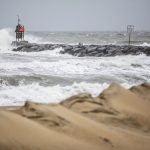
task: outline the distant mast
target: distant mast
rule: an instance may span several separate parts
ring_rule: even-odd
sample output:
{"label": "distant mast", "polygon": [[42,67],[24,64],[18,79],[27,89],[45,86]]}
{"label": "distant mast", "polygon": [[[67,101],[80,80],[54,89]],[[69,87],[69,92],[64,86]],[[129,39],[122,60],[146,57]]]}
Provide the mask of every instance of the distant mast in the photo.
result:
{"label": "distant mast", "polygon": [[18,24],[19,26],[20,19],[18,14]]}
{"label": "distant mast", "polygon": [[18,25],[16,27],[16,31],[15,29],[16,35],[16,41],[24,41],[24,33],[25,29],[24,31],[24,26],[20,24],[20,19],[18,14]]}
{"label": "distant mast", "polygon": [[134,25],[127,25],[127,32],[129,36],[129,42],[128,42],[130,46],[131,42],[131,33],[134,32]]}

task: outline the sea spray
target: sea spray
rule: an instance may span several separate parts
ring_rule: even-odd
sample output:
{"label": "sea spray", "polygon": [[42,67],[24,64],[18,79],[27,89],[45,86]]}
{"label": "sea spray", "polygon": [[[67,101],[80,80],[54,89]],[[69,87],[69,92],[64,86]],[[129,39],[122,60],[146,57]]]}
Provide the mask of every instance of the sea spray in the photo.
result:
{"label": "sea spray", "polygon": [[[81,92],[85,92],[90,93],[94,96],[96,96],[103,90],[109,86],[112,82],[116,82],[127,87],[145,82],[150,82],[150,61],[149,57],[143,54],[136,56],[126,55],[128,56],[102,57],[99,58],[95,57],[86,57],[82,58],[76,57],[69,55],[59,54],[62,48],[58,48],[53,50],[49,50],[38,52],[13,52],[10,48],[12,39],[14,41],[14,31],[10,29],[2,29],[0,32],[0,74],[0,105],[22,105],[25,101],[29,99],[35,101],[43,103],[58,102],[63,100],[68,97]],[[101,34],[100,32],[89,34],[85,37],[85,33],[56,33],[47,35],[43,32],[27,32],[25,39],[27,38],[30,42],[34,42],[39,44],[46,41],[50,42],[73,43],[81,42],[85,43],[94,44],[92,43],[101,44],[102,40],[109,44],[113,43],[112,42],[111,38],[115,41],[120,41],[120,38],[117,39],[118,36],[115,32],[114,34],[107,32],[107,34]],[[143,43],[148,44],[149,42],[146,36],[144,40],[137,44],[141,44]],[[104,36],[110,35],[109,39]]]}
{"label": "sea spray", "polygon": [[11,49],[11,42],[15,40],[15,38],[14,38],[12,29],[8,28],[4,29],[1,29],[0,32],[0,50],[3,51],[1,50],[6,50]]}
{"label": "sea spray", "polygon": [[26,100],[31,100],[36,102],[45,103],[54,103],[59,102],[70,96],[80,93],[89,93],[93,95],[93,96],[97,96],[102,90],[108,87],[108,84],[104,83],[105,84],[94,83],[90,83],[82,82],[80,83],[73,83],[72,85],[64,86],[59,85],[44,87],[45,86],[41,86],[37,83],[34,83],[29,85],[25,85],[21,84],[18,86],[4,86],[2,90],[1,88],[0,95],[0,100],[1,98],[0,104],[1,106],[18,105],[23,105]]}

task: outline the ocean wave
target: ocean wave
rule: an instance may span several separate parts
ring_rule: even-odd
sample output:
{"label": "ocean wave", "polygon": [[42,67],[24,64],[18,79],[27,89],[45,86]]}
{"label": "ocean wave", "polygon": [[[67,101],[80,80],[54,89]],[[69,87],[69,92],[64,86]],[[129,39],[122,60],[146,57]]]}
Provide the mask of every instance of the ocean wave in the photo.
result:
{"label": "ocean wave", "polygon": [[[31,43],[44,44],[65,44],[63,43],[74,45],[78,44],[80,42],[86,44],[98,44],[102,45],[107,44],[115,44],[119,45],[128,44],[128,38],[124,38],[127,36],[126,33],[118,32],[106,32],[106,34],[105,34],[102,32],[94,32],[96,33],[88,32],[54,32],[26,32],[25,35],[25,40],[26,40]],[[11,42],[14,41],[15,41],[15,34],[14,29],[10,28],[3,28],[5,29],[0,29],[0,49],[2,50],[6,50],[11,49]],[[150,46],[150,43],[146,42],[149,41],[148,36],[149,38],[149,33],[143,32],[145,33],[138,32],[138,33],[134,38],[136,39],[132,39],[132,43],[133,45]],[[140,43],[143,42],[143,44]]]}
{"label": "ocean wave", "polygon": [[150,43],[145,42],[142,44],[139,45],[141,46],[146,46],[150,47]]}
{"label": "ocean wave", "polygon": [[[1,89],[6,86],[11,86],[28,85],[33,83],[37,83],[42,86],[52,86],[58,84],[60,84],[62,86],[69,85],[73,83],[74,81],[79,82],[83,81],[83,79],[81,78],[68,78],[57,76],[50,76],[38,74],[30,74],[32,75],[28,74],[30,75],[6,75],[0,76],[0,85]],[[95,80],[96,82],[96,79]]]}
{"label": "ocean wave", "polygon": [[128,55],[128,56],[105,57],[97,58],[79,58],[75,57],[67,58],[60,57],[56,58],[50,57],[46,54],[41,55],[25,56],[19,55],[15,56],[13,55],[9,55],[6,57],[2,56],[1,62],[0,65],[0,76],[16,76],[14,75],[23,76],[34,76],[38,75],[45,76],[56,76],[61,78],[82,79],[83,81],[87,80],[102,81],[107,81],[111,82],[112,81],[127,82],[127,83],[131,82],[135,83],[139,81],[144,81],[142,82],[149,81],[150,79],[150,70],[149,72],[150,62],[149,57],[144,55],[132,56]]}
{"label": "ocean wave", "polygon": [[79,93],[85,92],[90,93],[94,96],[96,96],[104,89],[108,87],[108,84],[106,83],[102,84],[96,83],[90,83],[83,82],[79,83],[73,83],[72,85],[64,86],[60,86],[59,84],[54,86],[51,86],[47,87],[41,86],[37,83],[35,83],[28,85],[20,85],[16,87],[17,86],[6,86],[2,89],[0,91],[0,100],[1,98],[0,104],[1,106],[18,105],[22,105],[25,101],[30,99],[31,100],[37,102],[48,103],[52,103],[59,102],[65,99],[66,98]]}
{"label": "ocean wave", "polygon": [[46,58],[49,57],[64,57],[62,58],[68,57],[66,58],[70,57],[68,58],[74,57],[68,54],[63,54],[59,53],[64,49],[60,47],[61,48],[56,48],[52,50],[47,50],[36,52],[37,51],[33,52],[25,52],[15,51],[17,52],[13,51],[11,53],[20,55],[29,57],[31,56],[38,57],[42,57],[40,58],[44,57]]}
{"label": "ocean wave", "polygon": [[1,29],[0,32],[0,49],[1,51],[5,51],[11,49],[12,49],[11,42],[15,40],[14,36],[13,35],[13,30],[9,28],[4,28],[6,29]]}
{"label": "ocean wave", "polygon": [[[2,51],[6,53],[7,52],[13,48],[12,44],[11,46],[12,41],[13,41],[17,40],[15,38],[15,34],[14,29],[10,28],[2,28],[4,29],[0,29],[0,47],[1,53]],[[25,40],[31,43],[36,43],[40,44],[53,43],[49,41],[44,41],[44,39],[43,38],[36,35],[36,36],[28,32],[27,32],[25,36]]]}
{"label": "ocean wave", "polygon": [[38,36],[35,36],[29,33],[27,33],[25,37],[25,40],[31,43],[40,43],[38,44],[43,43],[44,43],[42,40],[42,38]]}
{"label": "ocean wave", "polygon": [[[109,84],[105,83],[102,84],[98,83],[92,83],[82,82],[80,83],[73,83],[72,85],[64,86],[60,86],[59,84],[54,86],[45,87],[38,84],[39,83],[35,83],[28,85],[20,85],[16,87],[14,86],[6,86],[2,89],[0,91],[0,100],[1,98],[0,105],[3,106],[8,106],[12,105],[16,106],[19,105],[23,105],[26,100],[30,100],[35,102],[46,103],[54,103],[59,102],[73,95],[75,95],[79,93],[89,93],[93,95],[91,96],[98,96],[103,90],[109,86]],[[124,83],[122,85],[128,88],[132,86]]]}

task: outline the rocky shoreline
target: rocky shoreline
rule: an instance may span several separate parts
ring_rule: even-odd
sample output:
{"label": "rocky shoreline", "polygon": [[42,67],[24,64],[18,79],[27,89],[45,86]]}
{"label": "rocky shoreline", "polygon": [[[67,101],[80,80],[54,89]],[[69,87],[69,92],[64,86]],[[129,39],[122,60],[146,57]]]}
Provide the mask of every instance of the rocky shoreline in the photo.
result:
{"label": "rocky shoreline", "polygon": [[24,42],[13,42],[13,46],[14,45],[18,46],[12,50],[14,51],[29,52],[38,52],[46,50],[53,50],[57,48],[61,48],[63,49],[59,52],[62,54],[69,54],[74,56],[83,57],[87,56],[102,57],[114,56],[123,55],[134,55],[145,54],[148,56],[150,56],[150,47],[146,46],[136,46],[130,45],[132,46],[126,45],[84,45],[79,43],[78,45],[60,44],[40,44]]}

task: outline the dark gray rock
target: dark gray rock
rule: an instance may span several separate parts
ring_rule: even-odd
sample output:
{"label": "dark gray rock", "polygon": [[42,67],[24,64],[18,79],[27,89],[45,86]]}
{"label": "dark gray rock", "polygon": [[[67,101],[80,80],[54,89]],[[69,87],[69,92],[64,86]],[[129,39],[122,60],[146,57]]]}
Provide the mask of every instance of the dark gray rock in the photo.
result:
{"label": "dark gray rock", "polygon": [[116,45],[86,45],[80,44],[76,45],[58,44],[45,44],[27,43],[18,43],[17,41],[17,48],[14,48],[13,51],[31,52],[37,52],[47,50],[54,50],[54,49],[62,47],[63,50],[59,53],[63,54],[67,53],[68,54],[80,57],[91,56],[100,57],[104,57],[122,55],[136,55],[143,54],[141,53],[148,55],[146,56],[150,56],[150,47],[144,46],[146,47],[138,46],[130,46],[126,45],[122,46]]}
{"label": "dark gray rock", "polygon": [[97,46],[90,46],[89,47],[88,46],[86,50],[88,50],[85,52],[90,53],[97,50]]}
{"label": "dark gray rock", "polygon": [[82,51],[84,49],[77,47],[73,49],[72,48],[73,53],[78,53]]}
{"label": "dark gray rock", "polygon": [[89,53],[88,52],[87,56],[94,56],[98,55],[98,52],[97,51],[93,51]]}
{"label": "dark gray rock", "polygon": [[12,41],[11,45],[14,46],[22,46],[30,44],[28,42],[28,41]]}
{"label": "dark gray rock", "polygon": [[64,51],[68,52],[72,50],[73,48],[74,47],[70,45],[66,45],[64,48]]}
{"label": "dark gray rock", "polygon": [[97,50],[98,51],[100,52],[106,50],[106,47],[104,46],[100,46],[102,47],[98,47]]}

